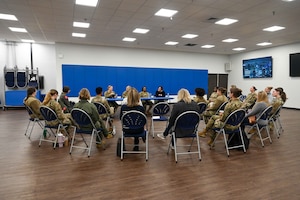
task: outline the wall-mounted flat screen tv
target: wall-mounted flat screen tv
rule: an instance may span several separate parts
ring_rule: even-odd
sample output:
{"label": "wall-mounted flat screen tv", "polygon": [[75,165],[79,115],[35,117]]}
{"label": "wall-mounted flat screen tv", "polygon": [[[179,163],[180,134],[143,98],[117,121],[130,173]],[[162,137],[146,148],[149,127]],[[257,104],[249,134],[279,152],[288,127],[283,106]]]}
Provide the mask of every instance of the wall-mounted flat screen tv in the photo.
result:
{"label": "wall-mounted flat screen tv", "polygon": [[290,77],[300,77],[300,53],[293,53],[295,54],[290,54]]}
{"label": "wall-mounted flat screen tv", "polygon": [[267,57],[264,57],[251,59],[243,60],[243,78],[271,78],[272,76],[272,69],[273,65],[272,58],[271,56]]}

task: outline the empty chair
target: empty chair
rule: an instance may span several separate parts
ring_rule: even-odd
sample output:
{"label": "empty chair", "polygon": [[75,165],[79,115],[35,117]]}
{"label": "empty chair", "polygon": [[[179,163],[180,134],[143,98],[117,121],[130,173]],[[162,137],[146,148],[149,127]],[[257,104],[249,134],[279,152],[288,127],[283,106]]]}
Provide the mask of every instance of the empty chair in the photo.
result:
{"label": "empty chair", "polygon": [[[246,152],[246,149],[243,137],[243,134],[240,125],[244,118],[246,114],[246,112],[242,109],[238,109],[231,113],[226,119],[222,127],[213,129],[217,134],[211,146],[212,147],[214,146],[220,134],[224,135],[223,136],[227,154],[228,158],[229,156],[229,151],[230,149],[243,148],[243,151]],[[234,145],[229,147],[228,144],[233,136],[235,134],[239,134],[240,139],[242,144]],[[227,137],[226,135],[228,135],[228,139]]]}
{"label": "empty chair", "polygon": [[[41,106],[40,109],[41,115],[43,116],[44,120],[43,132],[41,135],[39,143],[39,147],[41,145],[42,141],[49,142],[53,143],[53,148],[55,149],[57,142],[57,135],[62,131],[64,131],[68,136],[68,133],[66,129],[67,125],[63,124],[59,119],[54,111],[50,108],[46,106]],[[47,132],[47,129],[50,130],[50,137],[45,137],[44,133]],[[55,124],[57,125],[49,125],[54,121],[59,122]],[[57,131],[52,131],[55,130]],[[52,136],[54,137],[51,137]],[[54,139],[51,139],[52,138]]]}
{"label": "empty chair", "polygon": [[154,122],[156,121],[157,122],[165,121],[166,125],[168,121],[168,115],[170,111],[170,105],[166,102],[161,102],[159,103],[158,103],[153,106],[151,120],[151,129],[153,139],[156,131],[160,133],[164,131],[165,130],[155,130]]}
{"label": "empty chair", "polygon": [[28,82],[28,72],[26,71],[18,71],[17,74],[17,78],[16,80],[18,89],[19,88],[23,88],[27,86]]}
{"label": "empty chair", "polygon": [[[199,137],[197,133],[198,126],[200,121],[200,116],[198,112],[194,111],[186,111],[182,113],[177,117],[173,126],[171,129],[171,140],[169,144],[168,151],[169,154],[170,148],[174,148],[175,160],[177,164],[178,159],[178,155],[191,154],[198,154],[199,159],[201,162],[201,157],[200,144]],[[187,139],[185,138],[190,138],[192,142],[188,145],[178,144],[178,139]],[[196,137],[197,149],[197,151],[191,151],[193,147],[193,142]],[[184,152],[183,150],[185,146],[186,147]],[[181,141],[184,142],[186,141]]]}
{"label": "empty chair", "polygon": [[[272,109],[272,106],[270,106],[266,108],[256,120],[257,121],[253,124],[247,125],[244,127],[249,127],[249,128],[246,132],[248,135],[251,130],[255,130],[259,137],[263,148],[264,146],[264,140],[270,139],[269,140],[269,142],[272,143],[272,142],[269,131],[269,127],[268,123],[270,118],[270,113]],[[262,130],[265,129],[266,131],[267,136],[263,138],[262,135]],[[260,124],[257,122],[261,119],[266,121],[266,124]]]}
{"label": "empty chair", "polygon": [[[121,118],[122,127],[121,146],[121,160],[123,160],[125,152],[127,154],[134,154],[141,153],[146,155],[146,161],[148,160],[148,156],[149,152],[148,147],[148,131],[144,128],[147,127],[147,117],[141,112],[136,110],[133,110],[125,112]],[[144,150],[136,151],[132,151],[126,150],[125,143],[125,138],[129,138],[128,137],[142,137],[145,143],[145,148]],[[137,145],[141,146],[141,144],[135,144],[132,146],[136,147]],[[126,145],[129,146],[129,144]]]}
{"label": "empty chair", "polygon": [[[24,105],[28,113],[29,117],[29,121],[24,135],[28,137],[30,140],[31,134],[36,123],[43,129],[42,119],[41,121],[34,113],[30,107],[28,107],[25,103]],[[30,132],[28,132],[29,130],[29,128],[30,128]],[[31,127],[31,129],[30,127],[30,125]]]}
{"label": "empty chair", "polygon": [[8,88],[12,88],[16,87],[15,80],[15,70],[11,71],[10,69],[10,71],[4,70],[5,72],[5,84]]}
{"label": "empty chair", "polygon": [[[102,140],[104,137],[104,135],[102,135],[102,129],[100,128],[96,128],[96,127],[88,113],[87,114],[84,110],[77,108],[73,108],[71,111],[71,115],[74,120],[78,126],[74,126],[74,128],[70,149],[70,155],[72,152],[73,148],[83,149],[88,150],[88,157],[90,157],[90,154],[94,137],[94,135],[98,138],[98,142],[96,139],[96,144],[103,144]],[[86,146],[84,146],[78,142],[76,145],[74,143],[77,132],[81,137],[82,138],[85,145]],[[92,127],[89,131],[81,127],[84,127],[88,125],[92,125]],[[84,138],[83,134],[88,135],[90,136],[89,140],[87,143],[85,136]],[[103,148],[105,148],[104,145]]]}
{"label": "empty chair", "polygon": [[280,113],[282,106],[278,107],[278,108],[273,115],[271,115],[269,119],[269,123],[272,123],[274,127],[275,133],[276,131],[277,138],[279,138],[281,133],[283,132],[282,123],[281,125],[280,118]]}

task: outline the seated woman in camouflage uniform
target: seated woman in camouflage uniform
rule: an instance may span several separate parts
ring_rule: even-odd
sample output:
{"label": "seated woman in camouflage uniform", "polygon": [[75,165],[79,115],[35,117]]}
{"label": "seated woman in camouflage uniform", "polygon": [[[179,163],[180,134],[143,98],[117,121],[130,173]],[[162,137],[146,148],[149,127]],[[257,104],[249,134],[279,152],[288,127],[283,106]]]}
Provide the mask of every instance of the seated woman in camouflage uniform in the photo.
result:
{"label": "seated woman in camouflage uniform", "polygon": [[241,94],[242,92],[242,90],[238,88],[232,88],[231,87],[229,97],[230,95],[230,100],[225,107],[224,112],[219,114],[220,115],[213,115],[209,120],[204,130],[198,133],[199,136],[201,137],[205,137],[206,133],[210,132],[210,140],[208,141],[208,145],[211,145],[213,142],[215,138],[216,134],[212,129],[215,128],[219,128],[223,126],[226,119],[232,112],[240,108],[241,108],[242,103],[241,102],[238,98]]}
{"label": "seated woman in camouflage uniform", "polygon": [[255,86],[252,86],[250,89],[250,93],[248,94],[246,98],[243,102],[242,107],[243,110],[244,108],[247,112],[247,110],[252,108],[254,105],[257,99],[257,95],[255,91],[257,90]]}
{"label": "seated woman in camouflage uniform", "polygon": [[195,93],[196,95],[193,99],[193,101],[197,103],[201,103],[202,102],[207,104],[209,102],[204,98],[205,92],[206,91],[202,88],[195,88]]}
{"label": "seated woman in camouflage uniform", "polygon": [[40,107],[42,104],[36,97],[36,88],[32,87],[31,87],[27,89],[27,96],[24,100],[24,104],[32,109],[32,110],[34,114],[35,115],[30,117],[34,117],[32,118],[37,117],[40,119],[43,119],[43,117],[40,112]]}

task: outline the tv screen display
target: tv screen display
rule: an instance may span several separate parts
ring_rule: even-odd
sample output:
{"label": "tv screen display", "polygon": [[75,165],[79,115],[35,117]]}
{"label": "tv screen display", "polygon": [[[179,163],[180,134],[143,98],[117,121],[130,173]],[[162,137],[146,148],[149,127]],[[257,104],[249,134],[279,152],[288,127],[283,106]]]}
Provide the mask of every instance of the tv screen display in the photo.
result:
{"label": "tv screen display", "polygon": [[300,77],[300,53],[296,53],[294,54],[290,54],[290,77]]}
{"label": "tv screen display", "polygon": [[258,58],[243,60],[243,78],[271,78],[272,76],[272,57],[270,56],[271,57],[266,57]]}

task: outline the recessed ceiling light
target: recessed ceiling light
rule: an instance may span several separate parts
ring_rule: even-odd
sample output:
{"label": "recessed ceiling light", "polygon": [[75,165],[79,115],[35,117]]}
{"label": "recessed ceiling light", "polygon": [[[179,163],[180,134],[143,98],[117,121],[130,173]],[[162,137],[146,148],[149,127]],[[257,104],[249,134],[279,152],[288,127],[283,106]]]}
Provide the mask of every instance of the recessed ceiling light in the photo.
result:
{"label": "recessed ceiling light", "polygon": [[96,7],[98,3],[98,0],[76,0],[75,4],[76,3],[78,5],[80,5],[92,7]]}
{"label": "recessed ceiling light", "polygon": [[187,38],[191,39],[199,36],[195,34],[186,34],[181,37],[183,38]]}
{"label": "recessed ceiling light", "polygon": [[216,46],[214,45],[205,45],[201,46],[201,48],[212,48]]}
{"label": "recessed ceiling light", "polygon": [[215,24],[224,25],[229,25],[234,23],[238,21],[239,20],[234,19],[226,18],[223,19],[216,22],[215,23]]}
{"label": "recessed ceiling light", "polygon": [[136,38],[125,37],[121,40],[123,41],[132,42],[136,40]]}
{"label": "recessed ceiling light", "polygon": [[89,28],[90,24],[91,23],[79,22],[73,22],[73,26],[76,27],[85,28]]}
{"label": "recessed ceiling light", "polygon": [[14,32],[22,32],[26,33],[28,31],[24,28],[10,27],[9,28],[10,30]]}
{"label": "recessed ceiling light", "polygon": [[8,14],[4,14],[0,13],[0,19],[8,20],[17,21],[19,20],[13,15]]}
{"label": "recessed ceiling light", "polygon": [[265,46],[273,44],[269,42],[263,42],[261,43],[255,44],[259,46]]}
{"label": "recessed ceiling light", "polygon": [[161,9],[157,12],[154,14],[157,16],[167,17],[171,17],[177,13],[178,11],[177,10],[163,9],[164,8]]}
{"label": "recessed ceiling light", "polygon": [[145,34],[150,31],[148,30],[150,29],[148,29],[137,28],[132,31],[135,33]]}
{"label": "recessed ceiling light", "polygon": [[26,39],[21,39],[22,42],[29,43],[34,43],[36,41],[32,40]]}
{"label": "recessed ceiling light", "polygon": [[174,45],[177,45],[179,43],[174,41],[173,41],[169,41],[164,44],[166,45],[172,45],[170,46]]}
{"label": "recessed ceiling light", "polygon": [[247,49],[245,48],[240,47],[236,48],[232,49],[232,50],[237,51],[242,51]]}
{"label": "recessed ceiling light", "polygon": [[284,29],[285,29],[285,27],[277,26],[273,26],[263,29],[263,31],[267,31],[271,32],[278,31]]}
{"label": "recessed ceiling light", "polygon": [[82,33],[72,33],[73,38],[74,37],[78,37],[85,38],[86,36],[86,34]]}
{"label": "recessed ceiling light", "polygon": [[238,41],[238,39],[230,38],[222,40],[222,42],[225,42],[230,43]]}

